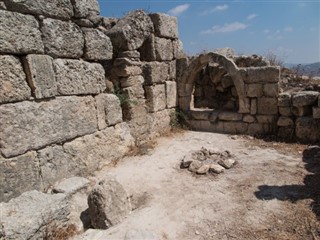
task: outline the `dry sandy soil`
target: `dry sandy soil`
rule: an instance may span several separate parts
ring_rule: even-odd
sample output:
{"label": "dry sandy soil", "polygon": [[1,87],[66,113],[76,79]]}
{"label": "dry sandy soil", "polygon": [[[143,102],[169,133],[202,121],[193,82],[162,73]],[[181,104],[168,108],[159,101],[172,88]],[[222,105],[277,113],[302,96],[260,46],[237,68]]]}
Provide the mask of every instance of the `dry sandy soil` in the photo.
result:
{"label": "dry sandy soil", "polygon": [[[308,146],[268,142],[246,137],[187,131],[172,136],[160,138],[154,149],[149,149],[146,155],[127,157],[118,162],[116,166],[109,166],[96,173],[96,179],[107,174],[114,175],[132,197],[132,201],[136,208],[123,222],[107,230],[100,230],[90,229],[74,239],[90,240],[115,239],[217,239],[293,239],[319,239],[320,225],[316,218],[316,214],[319,209],[319,176],[311,172],[303,158],[304,149]],[[201,147],[228,150],[234,155],[237,162],[236,166],[218,175],[211,174],[203,175],[196,175],[185,169],[180,169],[180,161],[189,151],[200,150]],[[311,179],[314,185],[307,184],[306,181]]]}

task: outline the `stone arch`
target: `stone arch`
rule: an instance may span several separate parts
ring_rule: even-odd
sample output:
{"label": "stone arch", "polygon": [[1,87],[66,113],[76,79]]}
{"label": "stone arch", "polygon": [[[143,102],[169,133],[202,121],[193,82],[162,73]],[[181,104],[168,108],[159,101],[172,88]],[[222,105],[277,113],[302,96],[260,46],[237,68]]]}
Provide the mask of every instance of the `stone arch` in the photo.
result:
{"label": "stone arch", "polygon": [[210,62],[217,63],[226,69],[227,72],[229,73],[233,80],[239,97],[239,113],[246,113],[250,112],[250,105],[248,100],[245,96],[245,85],[238,67],[236,65],[232,60],[222,55],[212,52],[210,52],[205,54],[201,54],[197,57],[191,60],[191,61],[187,68],[184,72],[182,76],[179,80],[178,84],[179,106],[181,110],[186,111],[190,111],[190,104],[192,97],[192,93],[197,73]]}

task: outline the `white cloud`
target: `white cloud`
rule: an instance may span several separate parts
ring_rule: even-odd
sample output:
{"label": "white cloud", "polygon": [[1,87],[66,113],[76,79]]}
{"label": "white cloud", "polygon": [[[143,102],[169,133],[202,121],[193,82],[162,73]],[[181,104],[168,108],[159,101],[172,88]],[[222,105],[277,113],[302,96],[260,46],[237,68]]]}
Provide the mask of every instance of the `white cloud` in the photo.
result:
{"label": "white cloud", "polygon": [[209,29],[205,30],[200,33],[205,34],[223,33],[232,32],[245,29],[249,26],[248,25],[238,22],[234,22],[229,24],[227,23],[222,26],[218,25],[216,25]]}
{"label": "white cloud", "polygon": [[266,34],[270,33],[270,30],[268,29],[266,29],[262,31],[264,32],[262,33]]}
{"label": "white cloud", "polygon": [[201,13],[199,14],[203,16],[204,16],[212,13],[220,11],[224,11],[228,9],[229,7],[229,6],[225,4],[223,5],[218,5],[215,7],[211,9],[204,11]]}
{"label": "white cloud", "polygon": [[247,20],[251,20],[257,17],[259,15],[255,14],[250,14],[247,18]]}
{"label": "white cloud", "polygon": [[183,5],[179,5],[173,8],[168,11],[168,14],[173,16],[177,16],[181,14],[187,10],[190,6],[190,4],[181,4]]}
{"label": "white cloud", "polygon": [[291,27],[288,27],[284,28],[284,31],[288,32],[292,32],[293,30],[293,28]]}

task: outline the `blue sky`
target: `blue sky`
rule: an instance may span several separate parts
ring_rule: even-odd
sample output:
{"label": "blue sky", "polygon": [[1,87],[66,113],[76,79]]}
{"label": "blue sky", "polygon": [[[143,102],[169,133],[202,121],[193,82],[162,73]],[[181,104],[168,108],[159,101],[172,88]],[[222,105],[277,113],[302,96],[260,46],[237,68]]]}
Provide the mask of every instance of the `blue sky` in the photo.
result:
{"label": "blue sky", "polygon": [[320,0],[298,1],[291,0],[284,1],[280,0],[276,1],[275,0],[265,1],[261,0],[209,1],[180,1],[176,0],[166,1],[145,0],[137,1],[105,0],[99,0],[100,5],[101,15],[111,17],[122,17],[127,12],[136,9],[143,9],[149,12],[161,12],[178,17],[179,27],[179,36],[183,43],[185,52],[189,54],[195,54],[205,50],[209,51],[217,48],[228,47],[235,49],[238,54],[265,54],[270,51],[274,52],[287,63],[311,63],[320,61]]}

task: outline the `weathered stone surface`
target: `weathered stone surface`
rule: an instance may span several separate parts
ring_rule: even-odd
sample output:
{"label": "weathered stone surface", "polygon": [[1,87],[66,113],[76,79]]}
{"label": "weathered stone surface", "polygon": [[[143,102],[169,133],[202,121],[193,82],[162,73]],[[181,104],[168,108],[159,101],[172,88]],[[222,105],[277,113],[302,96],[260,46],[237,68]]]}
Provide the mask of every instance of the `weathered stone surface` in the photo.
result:
{"label": "weathered stone surface", "polygon": [[64,151],[63,147],[59,145],[53,145],[37,151],[37,157],[40,167],[43,189],[44,190],[48,189],[49,186],[51,186],[58,181],[64,178],[68,178],[73,176],[82,175],[86,166],[80,162],[76,162],[72,155],[67,155]]}
{"label": "weathered stone surface", "polygon": [[279,86],[276,82],[276,84],[265,84],[263,88],[263,92],[264,96],[269,97],[278,97],[279,93]]}
{"label": "weathered stone surface", "polygon": [[263,94],[263,85],[261,84],[247,84],[246,87],[246,93],[247,97],[261,97]]}
{"label": "weathered stone surface", "polygon": [[188,170],[195,173],[197,172],[200,167],[201,169],[202,163],[200,162],[201,161],[195,160],[191,162],[188,169],[190,169]]}
{"label": "weathered stone surface", "polygon": [[175,40],[171,43],[173,43],[173,48],[174,52],[173,53],[174,59],[177,59],[184,58],[186,55],[183,50],[183,45],[182,41],[178,39],[179,40]]}
{"label": "weathered stone surface", "polygon": [[97,110],[98,124],[99,131],[100,130],[104,129],[107,127],[113,125],[115,125],[122,122],[122,111],[119,98],[116,95],[112,94],[101,94],[95,97]]}
{"label": "weathered stone surface", "polygon": [[243,115],[239,113],[235,112],[222,112],[219,114],[219,118],[220,120],[231,121],[238,121],[242,120],[242,117]]}
{"label": "weathered stone surface", "polygon": [[210,163],[210,168],[209,170],[213,172],[214,173],[215,173],[219,174],[225,171],[225,168],[222,166],[216,163],[212,163],[211,165]]}
{"label": "weathered stone surface", "polygon": [[121,184],[114,178],[110,176],[105,176],[94,188],[90,193],[88,197],[89,213],[91,219],[91,223],[94,228],[101,229],[106,229],[114,225],[119,223],[124,220],[126,216],[130,214],[131,210],[131,205],[129,201],[128,196],[125,190]]}
{"label": "weathered stone surface", "polygon": [[54,186],[52,191],[55,193],[63,193],[69,196],[84,188],[89,187],[87,186],[91,183],[90,182],[88,179],[81,177],[70,177],[72,178],[64,179],[58,183]]}
{"label": "weathered stone surface", "polygon": [[125,77],[134,76],[142,74],[142,72],[141,63],[138,61],[134,61],[127,58],[117,58],[114,62],[114,66],[112,70],[113,70],[115,74],[119,77]]}
{"label": "weathered stone surface", "polygon": [[29,152],[25,154],[17,157],[8,159],[2,158],[0,154],[0,202],[10,200],[10,199],[18,196],[22,193],[26,191],[36,189],[41,190],[41,181],[39,173],[39,165],[36,156],[36,152]]}
{"label": "weathered stone surface", "polygon": [[128,152],[130,147],[134,144],[134,140],[131,135],[129,127],[126,123],[122,123],[112,127],[110,127],[103,130],[90,135],[83,136],[72,141],[64,144],[63,146],[65,153],[81,166],[86,166],[82,170],[82,175],[88,174],[112,162],[121,158]]}
{"label": "weathered stone surface", "polygon": [[267,66],[265,67],[250,67],[245,69],[241,69],[241,71],[240,72],[245,83],[276,83],[279,81],[280,75],[280,67]]}
{"label": "weathered stone surface", "polygon": [[171,109],[167,109],[157,112],[151,114],[150,135],[152,138],[161,136],[162,135],[170,131],[171,127],[170,126],[171,117],[173,113],[174,109],[170,110]]}
{"label": "weathered stone surface", "polygon": [[23,1],[19,0],[5,0],[7,7],[8,10],[14,11],[27,14],[38,15],[44,15],[44,16],[56,18],[68,20],[69,19],[73,16],[73,7],[70,0],[27,0]]}
{"label": "weathered stone surface", "polygon": [[169,80],[176,81],[176,60],[172,61],[171,61],[168,63],[169,67]]}
{"label": "weathered stone surface", "polygon": [[282,116],[286,116],[287,117],[292,116],[292,114],[291,107],[279,107],[279,112]]}
{"label": "weathered stone surface", "polygon": [[314,91],[303,91],[305,92],[300,92],[296,94],[294,94],[292,98],[292,102],[293,106],[300,107],[304,106],[311,105],[315,104],[318,98],[319,94],[318,92]]}
{"label": "weathered stone surface", "polygon": [[0,132],[1,136],[0,145],[2,154],[6,157],[12,157],[33,149],[38,149],[47,145],[58,142],[63,142],[70,139],[87,134],[93,133],[97,128],[97,124],[94,100],[92,97],[62,97],[51,101],[38,103],[34,102],[24,102],[13,104],[8,104],[0,106]]}
{"label": "weathered stone surface", "polygon": [[167,108],[173,108],[177,106],[177,87],[176,82],[171,81],[167,81],[165,82],[166,92],[166,104]]}
{"label": "weathered stone surface", "polygon": [[316,119],[320,119],[320,107],[313,107],[313,118]]}
{"label": "weathered stone surface", "polygon": [[163,62],[148,62],[143,65],[143,71],[145,82],[144,84],[147,85],[152,85],[156,83],[163,83],[168,79],[169,65]]}
{"label": "weathered stone surface", "polygon": [[113,53],[113,47],[110,38],[107,36],[102,32],[96,29],[84,28],[82,28],[84,35],[85,43],[84,54],[84,58],[90,60],[107,60],[112,59]]}
{"label": "weathered stone surface", "polygon": [[134,60],[139,60],[140,58],[140,52],[136,51],[138,50],[135,50],[131,51],[127,51],[121,52],[118,56],[118,58],[128,58]]}
{"label": "weathered stone surface", "polygon": [[233,159],[227,158],[229,159],[220,159],[218,162],[220,165],[227,169],[229,169],[233,167],[236,162],[234,159]]}
{"label": "weathered stone surface", "polygon": [[138,240],[136,239],[143,240],[154,240],[158,239],[154,233],[146,230],[138,229],[139,230],[136,229],[132,230],[128,230],[126,233],[124,240]]}
{"label": "weathered stone surface", "polygon": [[33,16],[20,14],[20,13],[11,12],[3,10],[0,10],[0,34],[1,38],[0,45],[0,52],[3,53],[21,54],[36,53],[43,53],[44,47],[41,38],[41,34],[39,30],[39,25],[37,21]]}
{"label": "weathered stone surface", "polygon": [[57,85],[51,57],[46,55],[37,55],[31,54],[24,58],[23,62],[27,76],[27,80],[32,90],[33,96],[38,99],[52,97],[57,95]]}
{"label": "weathered stone surface", "polygon": [[288,117],[284,117],[283,116],[279,117],[279,118],[277,122],[277,125],[281,127],[285,127],[294,125],[294,123],[292,119]]}
{"label": "weathered stone surface", "polygon": [[132,76],[120,78],[120,84],[122,88],[135,87],[138,85],[141,85],[142,88],[143,83],[144,85],[145,80],[143,76],[139,75],[134,75],[136,76]]}
{"label": "weathered stone surface", "polygon": [[287,107],[291,106],[291,94],[289,93],[280,93],[278,97],[278,106],[283,107]]}
{"label": "weathered stone surface", "polygon": [[55,225],[56,228],[61,227],[62,223],[68,219],[69,209],[65,194],[53,194],[55,195],[45,194],[34,190],[32,191],[26,192],[17,198],[13,199],[7,203],[0,203],[1,213],[2,230],[6,239],[10,240],[39,239],[43,239],[43,237],[50,226],[50,223]]}
{"label": "weathered stone surface", "polygon": [[223,131],[224,133],[237,134],[242,134],[247,132],[248,128],[248,124],[243,122],[222,122],[223,124]]}
{"label": "weathered stone surface", "polygon": [[260,123],[274,123],[275,121],[275,116],[273,115],[257,115],[256,118],[259,124]]}
{"label": "weathered stone surface", "polygon": [[89,17],[93,15],[99,15],[100,13],[99,4],[97,0],[72,0],[74,9],[74,13],[76,18],[85,18]]}
{"label": "weathered stone surface", "polygon": [[292,112],[294,116],[296,116],[300,117],[305,116],[312,115],[312,107],[310,106],[302,106],[298,107],[292,107]]}
{"label": "weathered stone surface", "polygon": [[243,121],[248,123],[252,123],[255,122],[255,117],[251,115],[246,115],[243,117]]}
{"label": "weathered stone surface", "polygon": [[146,38],[146,39],[143,44],[139,49],[140,54],[141,56],[141,60],[144,61],[156,61],[155,44],[155,37],[153,33]]}
{"label": "weathered stone surface", "polygon": [[165,85],[163,84],[159,85],[151,86],[147,86],[145,87],[146,97],[146,103],[148,107],[149,112],[154,112],[162,110],[166,108],[166,96]]}
{"label": "weathered stone surface", "polygon": [[29,99],[31,96],[31,90],[28,85],[26,80],[26,76],[23,70],[20,60],[16,57],[8,55],[0,55],[0,103],[15,102]]}
{"label": "weathered stone surface", "polygon": [[257,99],[255,98],[253,99],[251,99],[250,109],[250,113],[251,115],[255,115],[257,112]]}
{"label": "weathered stone surface", "polygon": [[269,124],[257,123],[252,123],[250,124],[249,124],[248,128],[248,132],[246,132],[250,135],[265,134],[270,132],[270,129]]}
{"label": "weathered stone surface", "polygon": [[210,165],[206,164],[204,165],[203,165],[195,172],[198,174],[202,174],[200,175],[204,174],[207,174],[210,168]]}
{"label": "weathered stone surface", "polygon": [[45,53],[50,55],[56,58],[60,57],[73,58],[80,58],[83,54],[84,42],[84,38],[81,30],[79,26],[71,22],[68,22],[47,18],[43,20],[41,27],[42,37],[44,45]]}
{"label": "weathered stone surface", "polygon": [[112,42],[114,48],[118,50],[134,50],[140,48],[149,35],[154,31],[153,24],[149,16],[141,10],[137,10],[128,13],[124,18],[120,19],[114,27],[108,31],[107,35],[109,36]]}
{"label": "weathered stone surface", "polygon": [[221,80],[221,84],[223,88],[228,88],[234,85],[233,80],[229,74],[227,74],[223,76]]}
{"label": "weathered stone surface", "polygon": [[212,110],[202,109],[193,109],[195,110],[190,110],[189,113],[192,118],[196,120],[209,120],[210,116],[214,113],[213,112]]}
{"label": "weathered stone surface", "polygon": [[[77,24],[78,26],[83,27],[90,28],[94,28],[95,26],[95,24],[91,21],[88,19],[73,19],[73,22]],[[104,30],[106,29],[100,29],[103,27],[101,27],[98,29]]]}
{"label": "weathered stone surface", "polygon": [[106,89],[105,76],[104,77],[105,72],[101,64],[95,63],[90,63],[83,61],[67,59],[55,59],[53,62],[54,70],[56,74],[56,78],[58,91],[58,94],[63,95],[68,95],[91,94],[97,94],[102,92]]}
{"label": "weathered stone surface", "polygon": [[172,41],[168,39],[155,37],[155,50],[156,60],[159,61],[171,61],[173,58],[173,46]]}
{"label": "weathered stone surface", "polygon": [[257,110],[258,114],[267,114],[265,115],[272,114],[277,114],[278,112],[278,106],[277,108],[278,103],[276,98],[258,98]]}
{"label": "weathered stone surface", "polygon": [[177,18],[166,14],[159,13],[149,14],[154,25],[155,33],[157,37],[171,38],[174,39],[178,38],[178,25]]}
{"label": "weathered stone surface", "polygon": [[320,95],[318,98],[318,107],[320,107]]}
{"label": "weathered stone surface", "polygon": [[101,23],[103,27],[107,30],[109,30],[114,27],[119,20],[118,18],[110,17],[104,17],[103,16],[102,21]]}
{"label": "weathered stone surface", "polygon": [[246,56],[247,55],[234,56],[236,54],[233,54],[233,59],[238,67],[255,67],[270,66],[270,62],[265,58],[261,56],[256,55]]}
{"label": "weathered stone surface", "polygon": [[295,128],[296,135],[299,140],[303,142],[315,142],[320,140],[320,132],[319,130],[320,120],[316,119],[314,119],[311,117],[300,117],[302,118],[297,118],[296,123],[296,130]]}

